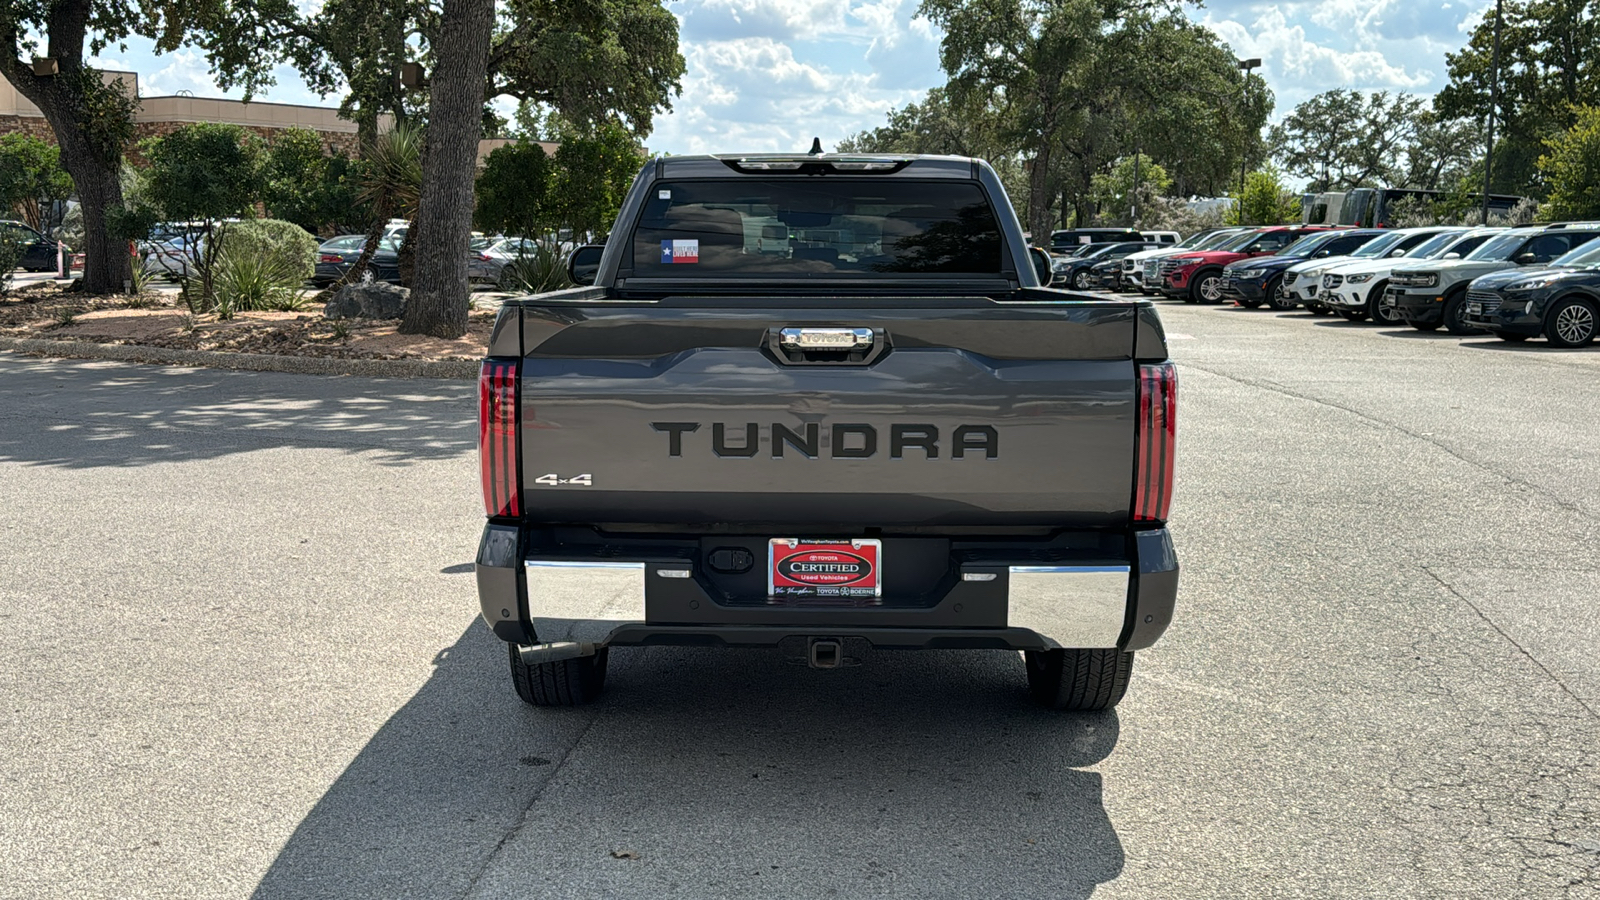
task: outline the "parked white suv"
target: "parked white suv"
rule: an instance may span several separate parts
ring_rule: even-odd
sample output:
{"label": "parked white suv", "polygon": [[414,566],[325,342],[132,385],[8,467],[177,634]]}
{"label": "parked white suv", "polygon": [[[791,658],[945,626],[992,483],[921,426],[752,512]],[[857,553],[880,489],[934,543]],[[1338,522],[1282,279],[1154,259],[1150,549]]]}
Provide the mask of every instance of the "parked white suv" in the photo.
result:
{"label": "parked white suv", "polygon": [[1350,321],[1371,320],[1378,324],[1401,325],[1405,322],[1396,308],[1383,305],[1383,300],[1393,270],[1402,266],[1411,266],[1422,260],[1464,257],[1504,228],[1477,228],[1453,227],[1442,231],[1407,251],[1396,250],[1383,258],[1350,262],[1322,270],[1317,303]]}
{"label": "parked white suv", "polygon": [[1397,254],[1403,257],[1406,253],[1447,229],[1442,226],[1396,229],[1362,246],[1347,257],[1330,260],[1313,260],[1286,269],[1282,290],[1291,305],[1297,303],[1316,315],[1326,314],[1329,310],[1321,304],[1319,294],[1324,274],[1334,267],[1354,262],[1375,260],[1392,257]]}

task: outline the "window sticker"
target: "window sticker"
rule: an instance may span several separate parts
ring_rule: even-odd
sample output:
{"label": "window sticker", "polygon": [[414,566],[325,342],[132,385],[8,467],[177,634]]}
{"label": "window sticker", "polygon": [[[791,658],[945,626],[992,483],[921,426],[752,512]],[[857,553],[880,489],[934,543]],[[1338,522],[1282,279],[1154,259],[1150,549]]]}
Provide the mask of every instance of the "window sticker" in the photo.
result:
{"label": "window sticker", "polygon": [[658,191],[658,199],[663,200],[670,200],[672,195],[671,189],[662,189]]}
{"label": "window sticker", "polygon": [[661,240],[661,264],[676,264],[699,263],[699,254],[698,239]]}

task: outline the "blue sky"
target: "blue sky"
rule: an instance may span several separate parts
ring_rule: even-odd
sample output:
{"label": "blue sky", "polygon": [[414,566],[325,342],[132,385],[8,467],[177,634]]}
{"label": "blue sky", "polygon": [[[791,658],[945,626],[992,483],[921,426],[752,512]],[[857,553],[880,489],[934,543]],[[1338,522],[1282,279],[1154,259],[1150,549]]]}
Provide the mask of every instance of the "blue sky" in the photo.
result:
{"label": "blue sky", "polygon": [[[801,150],[818,134],[827,146],[852,132],[881,124],[887,109],[914,101],[944,80],[937,64],[939,31],[915,15],[918,0],[677,0],[668,6],[680,19],[683,52],[688,65],[682,93],[646,143],[653,149],[678,153],[750,150]],[[1276,93],[1278,117],[1313,94],[1336,87],[1432,94],[1446,82],[1445,52],[1459,48],[1492,0],[1285,0],[1269,3],[1240,0],[1216,0],[1188,8],[1191,17],[1212,27],[1242,57],[1262,57],[1262,73]],[[190,91],[197,97],[223,96],[207,73],[204,58],[195,50],[157,56],[144,44],[131,43],[127,49],[109,48],[100,60],[105,66],[138,71],[145,95]],[[319,98],[308,91],[291,70],[282,69],[278,84],[259,99],[336,106],[339,97]]]}

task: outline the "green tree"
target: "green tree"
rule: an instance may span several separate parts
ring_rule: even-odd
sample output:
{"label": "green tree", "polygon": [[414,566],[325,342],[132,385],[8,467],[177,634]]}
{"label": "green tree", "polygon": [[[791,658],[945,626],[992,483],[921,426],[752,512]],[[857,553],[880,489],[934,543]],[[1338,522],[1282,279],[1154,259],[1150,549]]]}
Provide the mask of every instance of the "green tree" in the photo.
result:
{"label": "green tree", "polygon": [[[1542,195],[1538,161],[1546,151],[1546,142],[1573,127],[1580,107],[1600,105],[1600,15],[1593,0],[1505,0],[1500,57],[1499,103],[1496,109],[1496,142],[1492,183],[1495,192]],[[1495,15],[1485,15],[1462,50],[1446,54],[1450,83],[1435,97],[1435,109],[1445,118],[1466,118],[1483,127],[1491,105],[1492,67]],[[1482,143],[1479,139],[1476,156],[1482,158]]]}
{"label": "green tree", "polygon": [[1549,189],[1549,199],[1543,214],[1552,220],[1600,219],[1600,106],[1585,106],[1576,110],[1576,122],[1568,131],[1546,142],[1547,151],[1538,161],[1541,176]]}
{"label": "green tree", "polygon": [[[1469,172],[1474,163],[1479,161],[1479,128],[1469,119],[1445,119],[1432,110],[1419,114],[1415,136],[1405,151],[1406,171],[1403,185],[1392,185],[1425,190],[1447,190]],[[1481,165],[1477,190],[1482,191]]]}
{"label": "green tree", "polygon": [[1164,168],[1156,164],[1147,156],[1141,155],[1121,158],[1110,167],[1109,171],[1095,175],[1092,181],[1090,199],[1100,210],[1099,218],[1107,224],[1120,225],[1138,225],[1144,217],[1135,215],[1135,208],[1142,212],[1148,212],[1156,201],[1170,188],[1172,180]]}
{"label": "green tree", "polygon": [[269,215],[294,223],[315,234],[330,226],[340,226],[356,222],[356,180],[351,161],[341,152],[327,152],[318,133],[302,128],[290,128],[277,131],[267,148],[263,168],[262,199]]}
{"label": "green tree", "polygon": [[[1319,94],[1300,104],[1272,131],[1271,143],[1278,148],[1278,158],[1290,174],[1308,179],[1307,191],[1317,192],[1365,186],[1400,186],[1409,177],[1405,165],[1415,149],[1420,153],[1441,148],[1418,148],[1423,129],[1434,122],[1423,100],[1411,95],[1336,89]],[[1432,164],[1426,160],[1417,160],[1424,168]]]}
{"label": "green tree", "polygon": [[208,310],[214,305],[213,266],[221,242],[217,227],[228,219],[249,215],[261,195],[264,152],[260,138],[238,125],[219,123],[198,123],[185,126],[147,142],[145,149],[149,164],[146,174],[148,201],[168,219],[199,222],[204,239],[198,264],[201,278],[199,308]]}
{"label": "green tree", "polygon": [[[1233,57],[1210,31],[1187,21],[1176,3],[1162,0],[922,0],[921,13],[942,27],[941,64],[950,79],[948,90],[963,103],[994,108],[1002,141],[1026,160],[1029,184],[1023,197],[1028,226],[1034,234],[1048,233],[1055,220],[1054,201],[1076,210],[1081,222],[1091,210],[1092,177],[1115,159],[1142,149],[1163,163],[1171,152],[1182,170],[1218,170],[1214,148],[1222,147],[1234,170],[1243,152],[1259,143],[1259,129],[1271,107],[1270,93],[1258,77],[1241,83]],[[1195,146],[1201,151],[1187,155],[1184,148]]]}
{"label": "green tree", "polygon": [[74,190],[70,175],[60,166],[59,149],[54,145],[29,135],[14,133],[0,136],[0,203],[17,210],[25,221],[36,230],[45,230],[44,212],[53,202],[66,200]]}
{"label": "green tree", "polygon": [[[87,66],[86,59],[135,35],[151,39],[158,51],[176,50],[195,33],[216,23],[223,0],[146,0],[137,4],[120,0],[0,0],[0,71],[20,94],[40,109],[56,137],[62,165],[71,174],[83,212],[86,261],[82,284],[85,291],[107,293],[120,290],[130,271],[126,246],[108,236],[105,213],[122,202],[118,175],[125,146],[132,136],[132,116],[137,100],[117,81],[108,82]],[[54,60],[54,74],[36,74],[31,61],[37,56]]]}
{"label": "green tree", "polygon": [[609,123],[596,128],[592,135],[585,137],[572,136],[564,140],[555,155],[556,179],[552,194],[556,201],[554,207],[559,222],[572,230],[575,237],[586,234],[602,235],[610,230],[628,190],[646,160],[634,138],[618,123]]}
{"label": "green tree", "polygon": [[[428,160],[415,228],[407,234],[418,242],[417,279],[402,330],[454,337],[464,333],[468,306],[466,252],[472,212],[476,145],[486,122],[497,120],[485,107],[485,100],[503,95],[547,105],[581,128],[621,119],[636,134],[648,133],[654,113],[668,108],[685,67],[677,42],[677,19],[657,0],[445,0],[440,5],[416,0],[333,0],[308,13],[295,0],[260,0],[236,4],[238,14],[210,34],[205,45],[223,86],[239,84],[249,89],[270,82],[273,64],[292,61],[314,89],[327,92],[349,85],[346,106],[361,124],[386,110],[405,120],[408,110],[426,108]],[[418,60],[428,65],[427,84],[411,98],[392,85],[399,64]],[[376,128],[364,124],[365,133],[375,136]]]}
{"label": "green tree", "polygon": [[1270,168],[1248,174],[1242,194],[1236,192],[1231,195],[1236,202],[1228,217],[1228,225],[1277,225],[1288,224],[1298,220],[1300,213],[1300,200],[1298,195],[1286,189],[1276,171]]}
{"label": "green tree", "polygon": [[486,232],[538,238],[552,230],[556,218],[552,205],[553,163],[538,142],[526,141],[500,147],[490,154],[477,180],[475,225]]}

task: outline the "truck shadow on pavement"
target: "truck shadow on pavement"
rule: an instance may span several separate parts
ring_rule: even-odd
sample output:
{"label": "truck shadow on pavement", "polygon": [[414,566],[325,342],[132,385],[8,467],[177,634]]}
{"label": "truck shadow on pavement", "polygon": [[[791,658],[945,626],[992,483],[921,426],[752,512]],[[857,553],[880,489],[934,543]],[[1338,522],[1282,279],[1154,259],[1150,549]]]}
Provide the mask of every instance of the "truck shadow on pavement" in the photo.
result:
{"label": "truck shadow on pavement", "polygon": [[369,454],[380,465],[404,465],[418,460],[451,458],[476,449],[475,385],[465,381],[378,379],[150,366],[117,362],[35,359],[0,352],[0,461],[78,468],[123,467],[221,457],[229,454],[281,447],[324,447]]}
{"label": "truck shadow on pavement", "polygon": [[1124,851],[1103,804],[1101,775],[1081,769],[1110,755],[1120,733],[1116,714],[1062,715],[1035,708],[1027,696],[1021,661],[1013,654],[976,652],[864,653],[860,664],[832,671],[812,671],[780,651],[660,648],[615,650],[606,696],[596,706],[559,711],[528,708],[511,694],[503,646],[476,621],[437,661],[427,684],[377,732],[299,825],[256,888],[255,897],[599,897],[1040,896],[1082,899],[1123,870]]}

